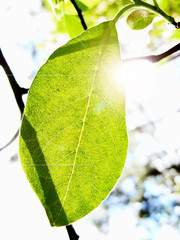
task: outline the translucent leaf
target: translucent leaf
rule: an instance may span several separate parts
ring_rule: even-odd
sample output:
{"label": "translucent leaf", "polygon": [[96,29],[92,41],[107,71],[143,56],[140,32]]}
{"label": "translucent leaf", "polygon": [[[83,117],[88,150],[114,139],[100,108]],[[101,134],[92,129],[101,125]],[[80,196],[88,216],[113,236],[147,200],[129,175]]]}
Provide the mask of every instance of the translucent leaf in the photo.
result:
{"label": "translucent leaf", "polygon": [[54,19],[56,24],[56,28],[55,32],[62,33],[67,33],[67,28],[65,22],[65,16],[64,15],[59,19],[54,18],[56,19]]}
{"label": "translucent leaf", "polygon": [[134,11],[127,17],[127,23],[131,29],[136,30],[140,30],[145,28],[150,24],[151,24],[153,20],[156,15],[155,14],[148,11],[146,10],[138,9]]}
{"label": "translucent leaf", "polygon": [[35,78],[30,89],[21,128],[19,143],[19,152],[22,165],[28,179],[33,188],[45,209],[50,222],[52,226],[58,226],[67,225],[81,218],[90,212],[100,204],[108,195],[117,181],[122,171],[126,157],[127,147],[127,136],[125,120],[125,100],[124,91],[120,80],[115,71],[117,66],[120,67],[120,55],[119,44],[116,29],[113,21],[108,21],[89,29],[83,33],[55,51],[41,68]]}
{"label": "translucent leaf", "polygon": [[97,4],[100,4],[100,0],[84,0],[80,1],[82,2],[86,5],[90,7],[92,7]]}
{"label": "translucent leaf", "polygon": [[[65,12],[72,14],[77,14],[77,12],[73,4],[69,1],[65,1],[65,8],[64,6]],[[83,2],[85,1],[81,1],[77,0],[76,1],[77,6],[81,9],[82,12],[89,10],[89,5],[85,3]]]}
{"label": "translucent leaf", "polygon": [[76,0],[76,3],[81,10],[84,11],[88,10],[88,6],[83,3],[82,1]]}
{"label": "translucent leaf", "polygon": [[176,16],[180,14],[180,1],[178,0],[160,0],[160,3],[159,4],[162,9],[163,10],[167,13],[176,17]]}
{"label": "translucent leaf", "polygon": [[79,16],[75,16],[70,14],[64,14],[64,16],[66,28],[68,32],[70,37],[72,38],[78,35],[84,30],[80,21],[78,17]]}
{"label": "translucent leaf", "polygon": [[[62,1],[61,0],[51,0],[53,2],[53,4],[55,4],[55,5]],[[63,0],[62,0],[63,1]]]}

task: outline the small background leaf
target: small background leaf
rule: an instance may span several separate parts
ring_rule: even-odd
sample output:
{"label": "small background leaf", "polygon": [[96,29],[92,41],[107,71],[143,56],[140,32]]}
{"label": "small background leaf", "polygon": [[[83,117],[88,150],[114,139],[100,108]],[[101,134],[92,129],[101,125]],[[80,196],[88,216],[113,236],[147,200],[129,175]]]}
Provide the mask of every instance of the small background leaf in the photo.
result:
{"label": "small background leaf", "polygon": [[151,24],[153,20],[156,15],[155,14],[148,11],[146,10],[138,9],[134,11],[127,17],[127,23],[131,29],[136,30],[140,30],[145,28],[150,24]]}
{"label": "small background leaf", "polygon": [[78,16],[70,15],[72,14],[66,14],[65,12],[64,17],[66,28],[68,32],[70,37],[72,38],[80,34],[84,30]]}
{"label": "small background leaf", "polygon": [[82,11],[87,11],[88,10],[88,6],[86,5],[82,2],[78,0],[76,0],[76,3],[81,10]]}
{"label": "small background leaf", "polygon": [[50,222],[52,226],[60,226],[67,225],[86,215],[100,204],[108,195],[117,181],[122,171],[126,157],[127,147],[127,136],[125,118],[125,98],[124,89],[120,83],[119,79],[113,77],[114,66],[120,66],[120,52],[118,38],[114,22],[108,21],[87,30],[77,37],[71,40],[65,45],[56,50],[38,72],[33,82],[29,92],[21,129],[19,143],[19,152],[22,165],[28,179],[45,209]]}
{"label": "small background leaf", "polygon": [[[77,16],[77,12],[73,4],[69,1],[65,1],[65,5],[64,6],[65,12],[71,14],[76,14]],[[89,8],[90,7],[83,2],[85,1],[81,1],[77,0],[76,1],[77,6],[81,9],[82,12],[87,11]]]}

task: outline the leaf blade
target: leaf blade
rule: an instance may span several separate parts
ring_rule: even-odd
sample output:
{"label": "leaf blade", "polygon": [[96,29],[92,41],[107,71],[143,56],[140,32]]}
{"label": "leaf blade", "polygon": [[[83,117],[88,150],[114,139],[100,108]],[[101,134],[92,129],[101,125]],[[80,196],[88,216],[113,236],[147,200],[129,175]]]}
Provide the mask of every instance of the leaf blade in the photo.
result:
{"label": "leaf blade", "polygon": [[138,9],[136,10],[135,10],[130,14],[129,15],[127,18],[127,23],[131,29],[136,30],[141,30],[145,28],[152,23],[153,20],[156,15],[155,14],[143,9]]}
{"label": "leaf blade", "polygon": [[86,215],[101,203],[107,196],[113,187],[119,177],[123,167],[126,155],[127,147],[127,137],[125,119],[125,100],[123,88],[117,89],[112,80],[112,71],[109,71],[112,65],[120,64],[119,45],[116,30],[113,22],[109,21],[101,24],[84,32],[84,33],[71,40],[52,54],[45,65],[39,71],[31,87],[28,98],[24,118],[22,124],[20,138],[20,156],[23,167],[27,177],[43,205],[45,209],[52,226],[60,226],[69,224]]}

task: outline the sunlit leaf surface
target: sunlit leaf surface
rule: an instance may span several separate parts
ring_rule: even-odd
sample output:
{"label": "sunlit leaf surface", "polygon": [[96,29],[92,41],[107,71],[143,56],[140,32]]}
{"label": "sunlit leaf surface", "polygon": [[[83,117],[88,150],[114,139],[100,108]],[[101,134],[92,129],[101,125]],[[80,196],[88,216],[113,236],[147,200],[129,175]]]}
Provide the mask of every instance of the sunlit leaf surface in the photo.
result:
{"label": "sunlit leaf surface", "polygon": [[117,181],[123,168],[127,150],[127,137],[125,119],[125,100],[124,91],[119,78],[113,74],[116,68],[120,66],[120,55],[119,44],[116,31],[115,26],[113,21],[109,21],[87,30],[77,37],[71,40],[65,45],[56,50],[42,67],[35,78],[30,89],[21,129],[20,138],[20,157],[23,168],[29,181],[44,207],[52,226],[60,226],[69,224],[86,215],[100,204],[108,195]]}

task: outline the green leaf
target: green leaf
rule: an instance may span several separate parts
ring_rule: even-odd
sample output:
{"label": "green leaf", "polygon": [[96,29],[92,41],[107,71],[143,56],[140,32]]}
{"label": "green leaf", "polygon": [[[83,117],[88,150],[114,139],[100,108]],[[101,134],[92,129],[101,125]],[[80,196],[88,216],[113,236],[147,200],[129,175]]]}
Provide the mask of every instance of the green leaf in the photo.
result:
{"label": "green leaf", "polygon": [[59,0],[50,0],[54,3],[52,4],[56,4],[55,5],[59,3]]}
{"label": "green leaf", "polygon": [[178,0],[161,0],[159,4],[160,4],[160,8],[167,13],[171,15],[174,15],[175,17],[179,15],[180,13],[180,1]]}
{"label": "green leaf", "polygon": [[140,30],[145,28],[150,24],[151,24],[153,20],[156,15],[155,14],[148,11],[146,10],[138,9],[134,11],[127,17],[127,23],[131,29],[136,30]]}
{"label": "green leaf", "polygon": [[82,3],[84,4],[91,8],[92,7],[96,5],[96,4],[100,4],[100,0],[84,0],[80,2],[84,2]]}
{"label": "green leaf", "polygon": [[80,34],[84,30],[80,21],[78,17],[79,16],[75,16],[70,14],[64,14],[64,17],[66,28],[68,32],[70,37],[72,38]]}
{"label": "green leaf", "polygon": [[56,18],[54,18],[55,24],[56,22],[56,27],[55,32],[62,33],[66,33],[67,35],[67,28],[65,22],[65,17],[63,14],[59,20]]}
{"label": "green leaf", "polygon": [[86,5],[82,2],[78,0],[76,0],[77,7],[78,6],[81,10],[82,11],[87,11],[88,10],[88,6]]}
{"label": "green leaf", "polygon": [[[69,1],[65,1],[65,5],[64,8],[66,13],[75,14],[77,14],[77,12],[73,4]],[[78,0],[76,0],[77,7],[78,6],[81,10],[83,12],[89,10],[89,6],[87,6],[84,2],[83,0],[83,2]]]}
{"label": "green leaf", "polygon": [[30,89],[21,128],[19,143],[19,152],[22,165],[28,179],[45,209],[50,222],[52,226],[60,226],[67,225],[81,218],[90,212],[100,204],[108,195],[117,181],[122,171],[126,157],[127,147],[127,136],[125,118],[125,100],[124,89],[117,74],[116,66],[120,67],[120,53],[119,44],[114,21],[108,21],[87,30],[77,37],[71,40],[65,45],[56,50],[38,72],[34,80]]}

